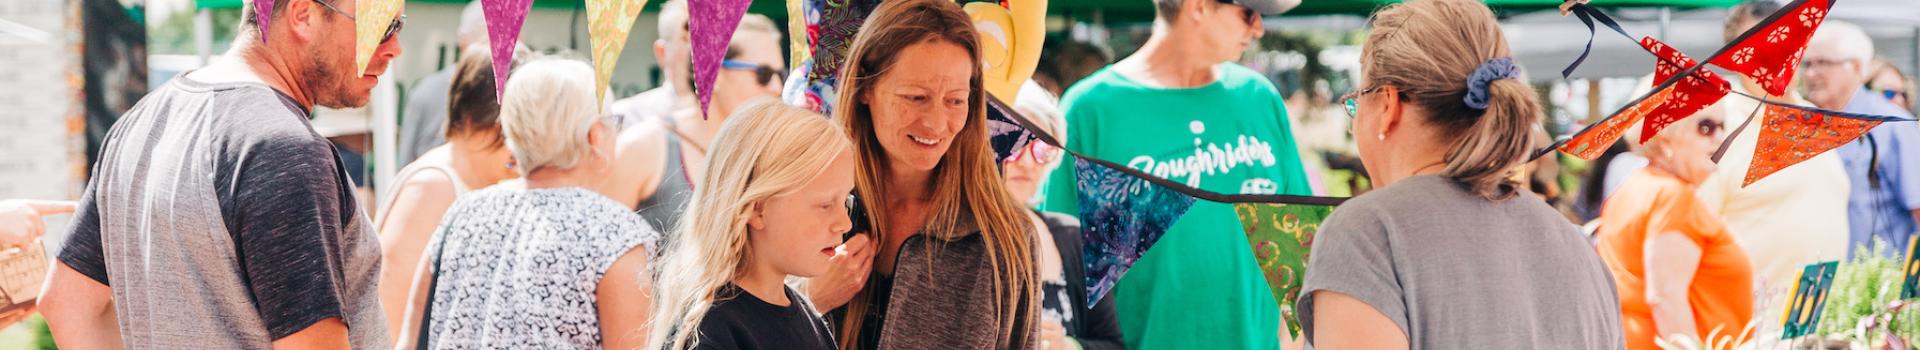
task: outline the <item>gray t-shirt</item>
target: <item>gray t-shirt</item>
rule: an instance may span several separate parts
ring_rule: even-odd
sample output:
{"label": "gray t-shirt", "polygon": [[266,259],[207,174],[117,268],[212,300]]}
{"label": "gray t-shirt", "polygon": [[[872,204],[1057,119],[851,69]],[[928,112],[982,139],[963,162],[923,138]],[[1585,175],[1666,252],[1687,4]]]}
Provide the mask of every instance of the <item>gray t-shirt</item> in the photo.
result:
{"label": "gray t-shirt", "polygon": [[1620,311],[1612,277],[1590,243],[1562,216],[1530,192],[1504,201],[1488,201],[1473,195],[1457,182],[1441,177],[1423,176],[1410,178],[1356,198],[1339,207],[1321,227],[1313,247],[1299,304],[1299,315],[1310,341],[1313,329],[1313,292],[1325,290],[1349,295],[1372,306],[1397,324],[1408,337],[1412,349],[1624,349]]}
{"label": "gray t-shirt", "polygon": [[348,179],[329,141],[312,131],[305,111],[279,92],[255,83],[208,84],[180,76],[144,98],[112,127],[74,219],[72,232],[60,254],[59,261],[111,288],[121,339],[129,349],[263,349],[324,319],[338,318],[347,325],[351,345],[357,349],[388,349],[390,342],[375,291],[381,254],[378,242],[358,208]]}

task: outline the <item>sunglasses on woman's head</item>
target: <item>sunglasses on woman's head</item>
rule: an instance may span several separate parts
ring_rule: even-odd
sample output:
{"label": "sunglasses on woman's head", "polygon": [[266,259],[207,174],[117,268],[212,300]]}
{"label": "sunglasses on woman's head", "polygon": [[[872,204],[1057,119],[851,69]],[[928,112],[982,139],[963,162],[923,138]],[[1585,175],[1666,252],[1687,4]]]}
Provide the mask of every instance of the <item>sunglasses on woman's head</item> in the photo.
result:
{"label": "sunglasses on woman's head", "polygon": [[776,84],[785,77],[788,71],[781,69],[776,69],[770,66],[751,63],[743,61],[727,59],[722,61],[722,68],[738,70],[750,70],[756,74],[756,81],[765,84]]}
{"label": "sunglasses on woman's head", "polygon": [[[393,40],[405,24],[406,14],[398,14],[389,25],[380,42],[383,43]],[[350,19],[357,22],[357,18],[352,14],[341,10],[329,3],[321,0],[312,0],[315,2],[332,11]]]}

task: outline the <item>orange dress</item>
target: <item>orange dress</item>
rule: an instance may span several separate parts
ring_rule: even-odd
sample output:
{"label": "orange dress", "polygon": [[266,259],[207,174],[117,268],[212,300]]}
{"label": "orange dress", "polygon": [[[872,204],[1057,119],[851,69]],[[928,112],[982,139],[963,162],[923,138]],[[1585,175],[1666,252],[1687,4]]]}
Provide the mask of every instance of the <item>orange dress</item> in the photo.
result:
{"label": "orange dress", "polygon": [[1658,333],[1646,295],[1644,248],[1647,241],[1658,233],[1678,232],[1693,240],[1701,249],[1702,253],[1696,273],[1688,289],[1688,300],[1692,309],[1696,328],[1702,340],[1713,334],[1716,340],[1743,334],[1753,315],[1753,273],[1750,261],[1744,250],[1727,231],[1721,219],[1696,199],[1695,187],[1661,170],[1648,168],[1631,176],[1605,202],[1600,220],[1598,252],[1614,276],[1623,313],[1621,320],[1629,349],[1658,349],[1654,340]]}

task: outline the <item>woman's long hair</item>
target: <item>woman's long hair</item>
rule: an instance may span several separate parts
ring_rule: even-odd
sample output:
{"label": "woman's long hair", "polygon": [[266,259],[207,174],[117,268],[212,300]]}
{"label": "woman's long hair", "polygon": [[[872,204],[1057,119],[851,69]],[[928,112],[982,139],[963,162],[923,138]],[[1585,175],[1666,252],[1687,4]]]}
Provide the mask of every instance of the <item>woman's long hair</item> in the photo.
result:
{"label": "woman's long hair", "polygon": [[[973,223],[986,241],[986,259],[996,274],[991,292],[997,302],[994,314],[1000,334],[1000,349],[1023,345],[1036,324],[1030,319],[1017,319],[1023,315],[1031,316],[1036,304],[1030,300],[1038,294],[1032,242],[1033,229],[1022,204],[1007,193],[985,130],[985,93],[980,65],[972,64],[967,122],[953,139],[953,144],[934,169],[930,213],[921,230],[936,237],[953,237],[966,232],[951,232]],[[980,50],[974,26],[959,5],[947,0],[903,0],[883,2],[862,26],[849,53],[840,80],[843,85],[834,115],[851,135],[860,158],[855,190],[869,209],[872,240],[878,244],[889,241],[887,231],[895,217],[888,212],[888,205],[901,194],[886,185],[892,169],[873,127],[871,109],[859,98],[896,65],[898,53],[917,43],[940,42],[961,46],[969,55],[967,62],[979,62]],[[841,348],[848,349],[858,344],[865,314],[870,311],[870,284],[846,305],[846,316],[839,325]]]}
{"label": "woman's long hair", "polygon": [[851,150],[851,143],[840,127],[819,114],[767,100],[751,104],[728,118],[714,140],[707,170],[695,190],[679,232],[659,266],[646,349],[684,349],[694,347],[700,323],[716,300],[718,291],[743,272],[749,261],[748,220],[755,205],[775,196],[791,194],[824,172],[835,158]]}

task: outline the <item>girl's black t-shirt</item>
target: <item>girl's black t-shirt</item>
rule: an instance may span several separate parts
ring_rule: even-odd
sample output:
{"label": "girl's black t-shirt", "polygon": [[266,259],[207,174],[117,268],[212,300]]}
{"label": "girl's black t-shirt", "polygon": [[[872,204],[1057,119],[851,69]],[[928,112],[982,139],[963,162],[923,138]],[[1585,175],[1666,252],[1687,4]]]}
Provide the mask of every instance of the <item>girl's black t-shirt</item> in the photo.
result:
{"label": "girl's black t-shirt", "polygon": [[825,322],[808,301],[790,288],[784,288],[790,303],[786,306],[774,305],[758,298],[730,283],[721,290],[713,306],[703,318],[699,327],[699,338],[694,349],[729,350],[773,349],[818,350],[832,350],[837,347],[831,333]]}

